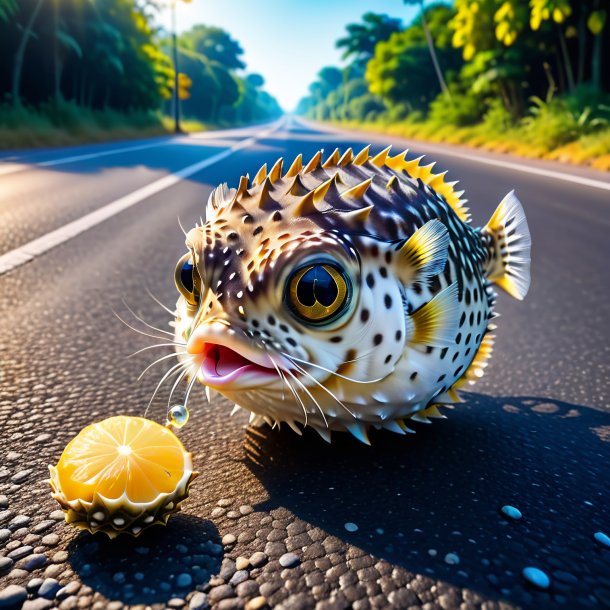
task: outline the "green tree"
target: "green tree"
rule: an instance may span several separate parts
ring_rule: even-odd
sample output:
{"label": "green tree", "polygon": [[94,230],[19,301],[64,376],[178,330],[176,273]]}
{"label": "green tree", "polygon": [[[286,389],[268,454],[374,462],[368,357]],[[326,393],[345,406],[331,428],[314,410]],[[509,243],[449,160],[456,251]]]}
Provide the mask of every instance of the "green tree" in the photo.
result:
{"label": "green tree", "polygon": [[[368,62],[365,76],[371,92],[383,98],[389,104],[405,103],[411,110],[425,110],[438,92],[438,82],[431,68],[431,61],[427,37],[422,24],[417,21],[404,31],[392,35],[389,40],[380,42],[376,47],[374,57]],[[463,63],[458,52],[451,46],[450,36],[447,31],[446,24],[453,15],[452,9],[444,5],[437,5],[426,9],[426,21],[430,35],[436,42],[437,52],[447,69],[447,74],[452,78],[458,73]]]}
{"label": "green tree", "polygon": [[369,12],[363,15],[361,23],[354,23],[346,25],[347,35],[337,40],[336,47],[343,50],[342,58],[350,60],[355,62],[363,67],[373,55],[377,43],[388,39],[394,33],[399,32],[403,27],[400,19],[392,18],[386,15]]}
{"label": "green tree", "polygon": [[449,95],[448,89],[438,59],[433,39],[429,29],[425,13],[424,0],[403,0],[405,5],[415,5],[419,6],[419,15],[421,20],[422,28],[424,32],[432,63],[442,92]]}

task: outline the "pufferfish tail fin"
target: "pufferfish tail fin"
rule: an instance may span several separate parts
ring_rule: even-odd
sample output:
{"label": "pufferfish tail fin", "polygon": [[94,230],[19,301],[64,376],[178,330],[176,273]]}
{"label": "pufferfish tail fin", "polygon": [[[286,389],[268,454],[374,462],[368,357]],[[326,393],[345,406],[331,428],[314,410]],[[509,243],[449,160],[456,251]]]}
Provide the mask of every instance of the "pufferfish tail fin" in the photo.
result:
{"label": "pufferfish tail fin", "polygon": [[514,191],[510,191],[503,199],[486,225],[482,230],[482,238],[487,250],[487,259],[485,265],[486,274],[489,280],[499,286],[516,299],[522,300],[527,294],[530,284],[530,263],[531,237],[523,208]]}

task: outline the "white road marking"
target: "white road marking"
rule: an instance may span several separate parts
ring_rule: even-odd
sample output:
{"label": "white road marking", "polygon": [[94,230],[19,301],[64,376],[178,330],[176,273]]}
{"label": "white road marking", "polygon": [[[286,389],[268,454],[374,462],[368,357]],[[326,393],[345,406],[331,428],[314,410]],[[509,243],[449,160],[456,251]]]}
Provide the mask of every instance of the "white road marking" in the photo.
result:
{"label": "white road marking", "polygon": [[607,182],[573,174],[524,165],[519,163],[484,157],[470,154],[432,145],[422,142],[421,144],[422,148],[427,148],[439,154],[455,157],[493,166],[555,179],[590,187],[610,191],[610,182]]}
{"label": "white road marking", "polygon": [[210,166],[228,157],[234,153],[250,146],[258,139],[265,137],[280,127],[282,123],[278,123],[270,129],[260,132],[235,144],[222,152],[168,175],[130,193],[84,216],[6,253],[0,256],[0,276],[26,263],[121,212],[166,189]]}
{"label": "white road marking", "polygon": [[[18,159],[13,162],[0,160],[0,171],[0,176],[3,176],[27,170],[54,166],[73,163],[107,156],[137,151],[179,143],[182,139],[178,136],[143,144],[129,146],[65,157],[38,162],[29,163]],[[231,130],[224,130],[220,131],[216,130],[194,134],[190,137],[197,140],[204,140],[219,136],[224,137],[233,135],[235,132]]]}
{"label": "white road marking", "polygon": [[20,162],[0,167],[0,176],[12,174],[30,169],[34,169],[44,167],[49,167],[77,162],[101,157],[153,148],[170,144],[175,141],[171,139],[164,141],[126,147],[66,157],[39,162],[30,163]]}
{"label": "white road marking", "polygon": [[[524,165],[520,163],[485,157],[451,149],[451,146],[445,147],[421,141],[410,140],[406,138],[402,139],[413,144],[412,149],[430,150],[441,155],[445,155],[502,168],[536,175],[599,189],[610,191],[610,182],[547,169]],[[317,123],[310,125],[303,123],[307,127],[318,129],[330,133],[337,133],[353,135],[357,134],[362,136],[369,135],[381,140],[385,135],[373,132],[352,132],[329,126],[322,126]],[[387,137],[393,139],[398,137],[388,135]],[[302,122],[296,119],[297,123]]]}

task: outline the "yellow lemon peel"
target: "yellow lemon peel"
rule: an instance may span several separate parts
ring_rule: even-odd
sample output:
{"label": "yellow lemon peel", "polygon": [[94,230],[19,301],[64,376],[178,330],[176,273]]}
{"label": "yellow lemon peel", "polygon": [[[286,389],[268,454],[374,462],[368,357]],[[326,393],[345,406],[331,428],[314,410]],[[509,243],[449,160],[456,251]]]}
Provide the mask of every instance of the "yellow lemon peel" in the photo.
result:
{"label": "yellow lemon peel", "polygon": [[189,486],[198,473],[193,471],[192,457],[172,431],[148,419],[126,416],[115,416],[87,426],[66,446],[56,466],[49,466],[52,494],[66,514],[66,522],[92,533],[101,532],[113,538],[124,532],[137,536],[145,529],[155,524],[166,524],[170,515],[180,510],[180,505],[188,495]]}

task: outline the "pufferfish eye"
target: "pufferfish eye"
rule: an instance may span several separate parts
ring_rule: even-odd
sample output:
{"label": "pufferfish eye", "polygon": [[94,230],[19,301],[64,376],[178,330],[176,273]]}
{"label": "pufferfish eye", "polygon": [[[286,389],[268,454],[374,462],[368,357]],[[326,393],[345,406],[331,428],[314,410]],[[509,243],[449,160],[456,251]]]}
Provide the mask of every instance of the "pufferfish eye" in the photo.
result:
{"label": "pufferfish eye", "polygon": [[197,305],[199,301],[199,276],[193,262],[192,254],[187,252],[178,262],[175,271],[175,283],[178,290],[190,305]]}
{"label": "pufferfish eye", "polygon": [[286,301],[293,313],[306,322],[314,324],[319,324],[334,318],[343,310],[349,301],[350,285],[343,272],[332,264],[318,264],[307,265],[296,270],[289,279],[286,294]]}

